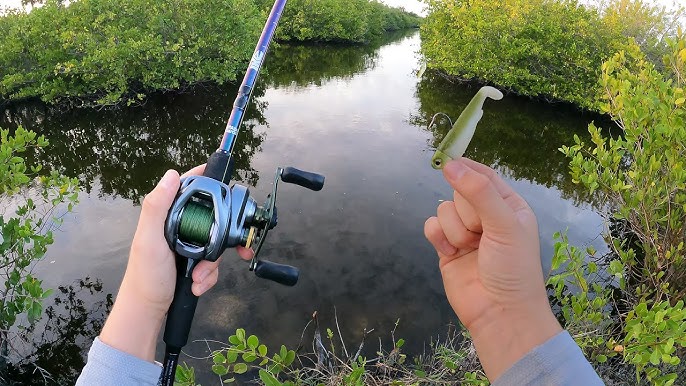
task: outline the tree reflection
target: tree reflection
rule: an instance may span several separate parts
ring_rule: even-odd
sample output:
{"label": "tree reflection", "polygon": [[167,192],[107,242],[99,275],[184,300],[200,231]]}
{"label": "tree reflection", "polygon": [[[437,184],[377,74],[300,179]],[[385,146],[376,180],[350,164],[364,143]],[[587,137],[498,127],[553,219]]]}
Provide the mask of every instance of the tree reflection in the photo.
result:
{"label": "tree reflection", "polygon": [[21,358],[13,358],[6,372],[0,378],[3,384],[12,385],[61,385],[74,384],[84,365],[87,349],[94,338],[100,333],[106,317],[110,311],[113,303],[112,294],[102,295],[102,282],[87,277],[68,286],[60,286],[52,305],[46,308],[43,321],[27,330],[23,335],[27,341],[23,342],[26,349],[20,354]]}
{"label": "tree reflection", "polygon": [[[45,135],[51,142],[47,152],[38,155],[39,161],[68,175],[78,176],[86,191],[90,191],[97,181],[101,194],[116,195],[136,201],[151,189],[168,168],[184,171],[207,161],[208,156],[218,147],[237,89],[235,85],[229,86],[197,86],[189,92],[162,94],[149,97],[144,106],[128,107],[112,110],[81,109],[65,111],[39,103],[14,105],[7,108],[0,120],[0,127],[15,127],[19,125]],[[265,86],[257,86],[234,152],[239,180],[254,186],[260,178],[250,164],[252,158],[259,150],[266,134],[257,132],[256,125],[267,125],[263,112],[268,104],[260,99],[265,91]]]}
{"label": "tree reflection", "polygon": [[[484,110],[484,115],[465,156],[485,164],[490,165],[514,179],[525,179],[545,186],[557,188],[565,199],[571,199],[577,204],[584,202],[594,202],[584,188],[573,183],[568,170],[568,160],[558,149],[563,145],[573,144],[575,134],[582,138],[588,137],[587,127],[590,122],[595,120],[597,124],[610,125],[609,121],[604,117],[580,111],[571,106],[560,104],[555,105],[534,102],[529,99],[508,95],[501,102],[487,101]],[[453,83],[435,73],[427,72],[417,87],[417,95],[421,104],[420,113],[411,117],[412,124],[427,128],[434,114],[441,112],[445,113],[455,120],[478,90],[478,86],[473,86]],[[438,120],[438,124],[430,129],[433,135],[431,147],[437,147],[450,128],[449,123]]]}
{"label": "tree reflection", "polygon": [[348,79],[356,75],[372,69],[376,66],[379,48],[383,46],[403,39],[416,33],[415,30],[390,33],[366,45],[328,45],[324,46],[316,44],[281,44],[270,53],[266,62],[264,78],[265,83],[273,87],[306,87],[311,85],[320,86],[325,82],[334,79]]}

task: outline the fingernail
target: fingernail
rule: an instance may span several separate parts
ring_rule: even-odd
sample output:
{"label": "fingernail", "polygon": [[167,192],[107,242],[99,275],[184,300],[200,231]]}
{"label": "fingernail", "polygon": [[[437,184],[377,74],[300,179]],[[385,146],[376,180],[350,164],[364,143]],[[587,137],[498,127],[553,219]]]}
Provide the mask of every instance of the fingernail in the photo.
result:
{"label": "fingernail", "polygon": [[450,177],[453,179],[460,179],[466,172],[466,167],[463,163],[456,160],[454,160],[447,163],[444,168],[444,172]]}
{"label": "fingernail", "polygon": [[174,171],[172,170],[168,170],[164,175],[158,184],[159,186],[167,188],[171,187],[172,184]]}
{"label": "fingernail", "polygon": [[210,273],[210,271],[208,270],[202,270],[199,277],[199,282],[201,282],[202,283],[207,277]]}
{"label": "fingernail", "polygon": [[440,252],[447,256],[449,256],[453,255],[457,252],[457,248],[448,242],[447,240],[443,240],[440,244]]}

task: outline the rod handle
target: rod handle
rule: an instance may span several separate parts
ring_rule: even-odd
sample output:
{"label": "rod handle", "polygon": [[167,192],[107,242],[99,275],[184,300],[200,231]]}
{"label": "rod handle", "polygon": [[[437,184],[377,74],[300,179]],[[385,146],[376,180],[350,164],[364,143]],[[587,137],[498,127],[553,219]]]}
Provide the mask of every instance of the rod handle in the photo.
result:
{"label": "rod handle", "polygon": [[299,276],[299,270],[295,267],[261,260],[256,263],[254,270],[257,277],[270,280],[286,286],[293,286],[297,283]]}
{"label": "rod handle", "polygon": [[286,167],[281,174],[281,180],[286,183],[292,183],[314,191],[319,191],[323,188],[325,180],[325,176],[318,174],[301,170],[291,167]]}
{"label": "rod handle", "polygon": [[228,152],[220,151],[218,150],[212,154],[208,160],[203,176],[209,177],[228,185],[231,179],[235,163],[233,158]]}
{"label": "rod handle", "polygon": [[193,281],[191,274],[193,269],[198,262],[184,257],[177,256],[177,277],[174,297],[169,309],[167,316],[164,335],[164,341],[168,347],[172,347],[180,349],[184,347],[187,343],[198,300],[198,297],[193,294],[191,289]]}

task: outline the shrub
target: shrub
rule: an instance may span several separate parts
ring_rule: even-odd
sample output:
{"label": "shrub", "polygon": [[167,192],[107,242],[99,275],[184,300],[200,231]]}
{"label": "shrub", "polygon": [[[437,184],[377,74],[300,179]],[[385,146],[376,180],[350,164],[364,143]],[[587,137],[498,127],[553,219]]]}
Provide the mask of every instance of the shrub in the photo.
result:
{"label": "shrub", "polygon": [[662,7],[647,4],[642,0],[612,0],[600,2],[597,6],[583,5],[578,0],[508,0],[496,2],[485,0],[425,0],[429,7],[429,14],[422,25],[422,52],[426,58],[428,67],[438,69],[450,75],[463,79],[495,84],[523,95],[555,101],[567,101],[587,109],[597,110],[595,103],[598,90],[597,84],[602,64],[613,54],[626,46],[629,38],[635,39],[656,58],[660,58],[666,47],[666,38],[674,34],[677,19],[684,16],[683,8],[668,12]]}
{"label": "shrub", "polygon": [[[41,316],[43,308],[42,303],[53,292],[43,288],[42,282],[32,274],[35,263],[45,255],[47,247],[53,242],[53,229],[60,224],[65,211],[71,211],[78,197],[76,180],[64,177],[53,171],[48,174],[39,175],[41,165],[28,166],[22,155],[32,148],[40,149],[48,145],[47,140],[43,137],[19,127],[12,136],[8,130],[0,130],[0,200],[3,210],[0,214],[0,277],[4,283],[0,291],[0,372],[4,369],[14,349],[10,343],[18,344],[23,337],[21,327],[34,324]],[[66,203],[66,208],[61,207],[62,203]]]}
{"label": "shrub", "polygon": [[177,89],[189,83],[206,81],[223,82],[234,80],[251,54],[263,22],[254,3],[249,0],[202,1],[198,0],[83,0],[70,2],[69,7],[56,0],[47,0],[44,5],[27,13],[15,12],[0,18],[0,98],[9,100],[38,97],[45,101],[57,103],[66,98],[88,102],[94,100],[101,105],[115,104],[124,101],[131,103],[142,98],[147,91]]}
{"label": "shrub", "polygon": [[[585,306],[564,313],[564,307],[575,299],[599,299],[591,311],[602,316],[576,332],[576,338],[590,356],[603,363],[611,355],[620,354],[623,363],[634,368],[636,381],[664,385],[676,384],[678,367],[686,351],[686,312],[683,301],[686,296],[686,273],[684,244],[686,239],[686,170],[684,163],[686,136],[686,98],[684,91],[686,60],[686,37],[681,35],[670,43],[673,53],[664,58],[664,67],[669,70],[669,75],[662,75],[635,44],[618,53],[602,66],[601,85],[604,93],[600,107],[616,121],[622,131],[620,136],[614,138],[592,124],[588,127],[592,143],[587,145],[577,137],[574,145],[560,149],[570,158],[570,167],[573,180],[605,198],[611,213],[611,233],[607,236],[613,253],[605,259],[603,270],[614,282],[614,287],[595,285],[592,290],[583,284],[585,279],[580,274],[565,285],[569,293],[561,296],[558,290],[554,296],[563,304],[564,322],[572,327],[590,316]],[[579,272],[578,254],[568,252],[560,261],[567,264],[567,272]],[[555,288],[560,288],[560,274],[550,279]],[[610,326],[603,327],[602,319],[613,321]],[[592,333],[597,339],[587,342],[587,336]],[[593,262],[586,265],[587,274]],[[606,352],[592,355],[599,350]]]}

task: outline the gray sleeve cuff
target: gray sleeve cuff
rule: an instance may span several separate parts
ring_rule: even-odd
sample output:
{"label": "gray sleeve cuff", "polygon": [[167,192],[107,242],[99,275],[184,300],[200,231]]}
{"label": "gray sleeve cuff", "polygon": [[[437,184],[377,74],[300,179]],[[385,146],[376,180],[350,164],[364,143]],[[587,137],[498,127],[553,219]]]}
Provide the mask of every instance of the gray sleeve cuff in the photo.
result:
{"label": "gray sleeve cuff", "polygon": [[162,369],[158,364],[151,363],[118,350],[107,345],[102,342],[96,337],[90,349],[87,362],[76,384],[78,386],[88,386],[92,385],[105,386],[126,386],[130,385],[143,386],[156,386],[161,375]]}
{"label": "gray sleeve cuff", "polygon": [[592,386],[604,384],[590,364],[586,359],[578,346],[567,331],[563,331],[550,339],[543,344],[535,348],[524,357],[517,362],[491,385],[495,386],[522,385],[581,385]]}

